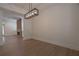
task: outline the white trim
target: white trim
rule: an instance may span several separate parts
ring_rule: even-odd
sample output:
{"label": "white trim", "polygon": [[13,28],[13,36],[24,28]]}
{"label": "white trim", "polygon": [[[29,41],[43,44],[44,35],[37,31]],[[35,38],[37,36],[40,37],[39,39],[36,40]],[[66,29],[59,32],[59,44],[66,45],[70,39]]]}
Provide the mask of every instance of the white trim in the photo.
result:
{"label": "white trim", "polygon": [[62,47],[69,48],[70,49],[79,51],[79,49],[68,46],[61,44],[51,41],[47,39],[37,37],[33,36],[32,39],[43,41],[49,43],[57,45]]}
{"label": "white trim", "polygon": [[23,40],[33,39],[31,37],[23,37]]}

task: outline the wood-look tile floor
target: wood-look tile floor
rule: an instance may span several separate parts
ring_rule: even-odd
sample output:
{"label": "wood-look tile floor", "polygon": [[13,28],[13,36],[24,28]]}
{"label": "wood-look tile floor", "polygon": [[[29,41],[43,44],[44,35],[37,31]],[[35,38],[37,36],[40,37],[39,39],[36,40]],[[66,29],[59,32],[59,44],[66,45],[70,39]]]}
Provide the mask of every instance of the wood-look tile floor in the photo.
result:
{"label": "wood-look tile floor", "polygon": [[51,44],[44,42],[38,40],[30,39],[23,40],[22,38],[18,37],[14,36],[16,37],[11,37],[13,36],[9,37],[5,37],[5,42],[3,46],[0,46],[0,55],[3,56],[79,56],[79,51],[72,50],[67,48],[62,47],[52,44]]}

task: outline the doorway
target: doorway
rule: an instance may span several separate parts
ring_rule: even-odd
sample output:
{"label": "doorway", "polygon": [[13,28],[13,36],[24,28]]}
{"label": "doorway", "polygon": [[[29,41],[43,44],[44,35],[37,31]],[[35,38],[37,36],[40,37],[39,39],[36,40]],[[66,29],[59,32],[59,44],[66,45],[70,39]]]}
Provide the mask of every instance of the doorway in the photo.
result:
{"label": "doorway", "polygon": [[4,35],[7,36],[15,36],[17,31],[16,25],[16,21],[18,20],[12,19],[7,19],[5,20],[4,31]]}
{"label": "doorway", "polygon": [[17,21],[17,36],[23,37],[22,36],[22,19],[20,17]]}
{"label": "doorway", "polygon": [[2,34],[5,36],[21,36],[22,38],[22,19],[20,18],[16,20],[14,19],[8,19],[7,21],[7,18],[5,22],[4,20],[4,23],[2,27],[2,29],[4,29],[4,31],[2,31]]}

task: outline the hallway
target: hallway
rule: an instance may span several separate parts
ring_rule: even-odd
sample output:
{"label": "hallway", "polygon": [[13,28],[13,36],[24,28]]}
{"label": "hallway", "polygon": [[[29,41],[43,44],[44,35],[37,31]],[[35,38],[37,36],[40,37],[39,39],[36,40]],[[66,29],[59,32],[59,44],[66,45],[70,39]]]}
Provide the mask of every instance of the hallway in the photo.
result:
{"label": "hallway", "polygon": [[64,55],[79,55],[79,51],[70,50],[70,49],[62,47],[55,45],[54,45],[44,42],[33,39],[28,39],[30,40],[26,39],[28,40],[24,40],[20,37],[15,36],[11,36],[9,37],[5,37],[5,42],[3,46],[0,46],[0,55],[5,56],[23,56],[21,55],[26,56],[43,56],[50,55],[48,56],[56,55],[54,56],[61,55],[59,56]]}

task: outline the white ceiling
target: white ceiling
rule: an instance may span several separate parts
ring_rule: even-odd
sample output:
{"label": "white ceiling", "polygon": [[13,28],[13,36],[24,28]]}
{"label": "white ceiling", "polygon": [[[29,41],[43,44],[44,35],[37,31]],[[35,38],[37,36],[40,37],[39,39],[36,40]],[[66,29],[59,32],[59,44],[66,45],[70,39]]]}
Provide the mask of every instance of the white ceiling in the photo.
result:
{"label": "white ceiling", "polygon": [[[16,18],[23,17],[24,14],[28,12],[29,7],[29,3],[0,3],[0,18],[6,19],[7,18],[18,19]],[[54,7],[53,6],[58,4],[56,3],[32,3],[32,8],[36,8],[39,9],[40,13],[50,7]]]}
{"label": "white ceiling", "polygon": [[[20,17],[23,17],[24,14],[28,12],[29,7],[29,3],[0,3],[0,17],[7,19],[5,18],[11,18],[16,19]],[[38,8],[40,10],[38,11],[43,10],[44,10],[50,6],[55,4],[49,3],[32,3],[32,8]]]}
{"label": "white ceiling", "polygon": [[[29,3],[14,3],[12,4],[20,8],[24,9],[28,9],[29,7]],[[42,3],[32,3],[32,7],[36,7],[40,5]]]}

